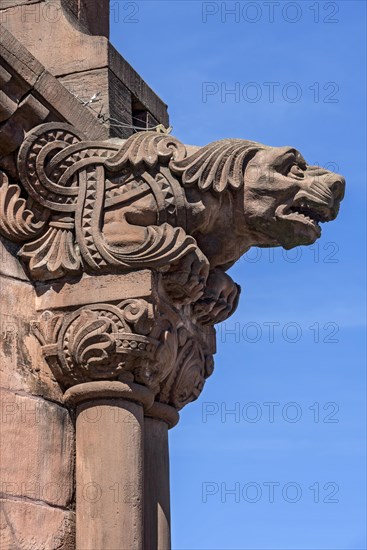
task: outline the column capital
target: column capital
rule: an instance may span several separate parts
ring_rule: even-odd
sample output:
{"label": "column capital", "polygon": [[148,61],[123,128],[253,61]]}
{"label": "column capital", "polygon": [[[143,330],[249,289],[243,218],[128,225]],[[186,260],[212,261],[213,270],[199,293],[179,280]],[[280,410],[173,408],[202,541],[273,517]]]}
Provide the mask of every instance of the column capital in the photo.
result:
{"label": "column capital", "polygon": [[43,354],[60,385],[65,392],[65,401],[71,405],[97,397],[119,397],[143,403],[146,416],[162,420],[172,427],[177,424],[179,416],[177,411],[200,395],[207,377],[211,374],[213,362],[212,355],[215,351],[214,330],[211,326],[205,331],[190,315],[190,309],[185,306],[178,308],[171,303],[165,291],[161,274],[148,270],[141,270],[133,273],[101,276],[84,276],[78,281],[63,284],[47,283],[37,286],[39,317],[32,324],[32,331],[42,345]]}

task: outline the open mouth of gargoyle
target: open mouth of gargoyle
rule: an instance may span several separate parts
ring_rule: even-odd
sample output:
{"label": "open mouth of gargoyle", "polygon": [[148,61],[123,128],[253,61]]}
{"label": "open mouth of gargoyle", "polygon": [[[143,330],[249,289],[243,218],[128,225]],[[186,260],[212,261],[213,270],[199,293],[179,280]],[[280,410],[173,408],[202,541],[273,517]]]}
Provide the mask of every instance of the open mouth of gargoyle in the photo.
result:
{"label": "open mouth of gargoyle", "polygon": [[306,202],[290,205],[283,205],[279,207],[276,212],[276,217],[283,220],[288,220],[308,226],[314,230],[319,237],[321,234],[320,222],[321,224],[330,220],[330,216],[326,208],[321,207],[319,208]]}

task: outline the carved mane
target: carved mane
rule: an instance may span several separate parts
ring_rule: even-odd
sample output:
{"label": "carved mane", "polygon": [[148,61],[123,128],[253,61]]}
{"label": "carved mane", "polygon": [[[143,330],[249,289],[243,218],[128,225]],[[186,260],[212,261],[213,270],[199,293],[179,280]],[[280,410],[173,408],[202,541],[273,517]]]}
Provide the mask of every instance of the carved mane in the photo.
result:
{"label": "carved mane", "polygon": [[243,175],[247,164],[256,154],[260,150],[267,148],[255,142],[238,139],[226,139],[213,142],[189,155],[185,146],[177,139],[171,136],[160,135],[155,132],[140,132],[127,139],[115,156],[106,160],[104,164],[108,171],[115,173],[127,168],[138,168],[142,166],[153,168],[161,162],[169,162],[169,167],[173,174],[180,177],[183,186],[197,185],[199,189],[205,191],[211,189],[218,193],[224,192],[227,188],[240,189],[243,185]]}
{"label": "carved mane", "polygon": [[196,185],[203,191],[212,189],[216,192],[220,193],[224,191],[228,188],[239,189],[243,186],[244,182],[243,176],[247,163],[255,156],[258,151],[267,147],[254,142],[237,139],[228,139],[213,142],[204,147],[182,160],[170,162],[170,167],[172,172],[180,176],[184,186]]}

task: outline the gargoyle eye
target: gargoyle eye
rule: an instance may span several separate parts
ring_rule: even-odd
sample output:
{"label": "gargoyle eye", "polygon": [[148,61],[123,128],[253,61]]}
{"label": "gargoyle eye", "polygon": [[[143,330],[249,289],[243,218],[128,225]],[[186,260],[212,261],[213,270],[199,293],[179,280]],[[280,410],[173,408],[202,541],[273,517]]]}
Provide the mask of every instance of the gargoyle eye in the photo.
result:
{"label": "gargoyle eye", "polygon": [[304,177],[304,171],[300,165],[295,163],[293,163],[290,168],[288,173],[302,178]]}

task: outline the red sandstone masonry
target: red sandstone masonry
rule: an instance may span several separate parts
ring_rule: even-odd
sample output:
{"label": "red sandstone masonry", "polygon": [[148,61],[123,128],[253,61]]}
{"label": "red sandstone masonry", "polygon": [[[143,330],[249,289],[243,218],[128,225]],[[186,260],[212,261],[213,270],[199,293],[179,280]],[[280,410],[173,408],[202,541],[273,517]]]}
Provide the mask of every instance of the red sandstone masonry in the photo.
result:
{"label": "red sandstone masonry", "polygon": [[0,390],[0,431],[2,443],[0,447],[0,494],[27,501],[34,501],[62,508],[68,508],[72,504],[73,492],[74,450],[74,430],[69,411],[65,408],[40,398],[28,396],[21,396],[6,390]]}

